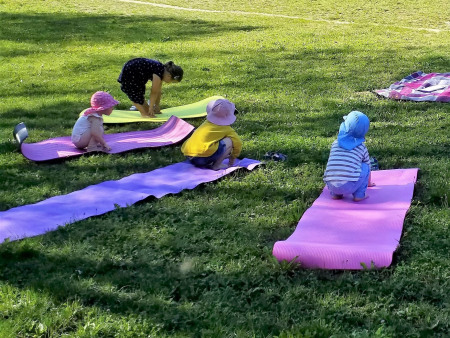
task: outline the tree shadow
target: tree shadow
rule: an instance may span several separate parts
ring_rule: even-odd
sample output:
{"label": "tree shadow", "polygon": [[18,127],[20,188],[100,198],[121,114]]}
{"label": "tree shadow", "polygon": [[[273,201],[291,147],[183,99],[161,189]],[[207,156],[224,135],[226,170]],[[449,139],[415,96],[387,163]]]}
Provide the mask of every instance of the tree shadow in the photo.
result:
{"label": "tree shadow", "polygon": [[[336,134],[343,115],[355,109],[368,113],[375,122],[391,121],[399,117],[398,111],[445,109],[442,105],[431,103],[412,103],[344,96],[349,93],[384,88],[413,72],[419,63],[424,71],[443,70],[449,65],[444,57],[433,55],[419,60],[406,58],[400,67],[391,67],[399,51],[386,48],[370,58],[355,48],[315,48],[311,50],[301,49],[280,54],[280,49],[271,48],[256,52],[250,48],[239,51],[239,60],[233,60],[231,51],[219,51],[211,55],[210,73],[197,87],[201,92],[230,94],[240,102],[245,113],[238,117],[236,129],[249,141],[245,156],[257,158],[267,150],[276,150],[288,155],[289,161],[268,165],[267,174],[284,174],[291,188],[281,188],[273,182],[260,180],[242,188],[238,185],[243,176],[237,175],[218,188],[209,185],[158,201],[149,201],[74,224],[37,238],[0,245],[0,280],[19,288],[44,291],[56,299],[57,304],[78,300],[87,306],[94,305],[106,310],[148,318],[162,325],[164,332],[195,333],[202,326],[222,325],[230,331],[252,327],[263,335],[275,335],[325,311],[335,324],[368,326],[383,318],[359,315],[360,305],[343,313],[320,298],[329,295],[349,296],[355,293],[381,306],[391,303],[391,297],[402,299],[395,307],[418,301],[440,308],[442,293],[420,280],[425,275],[415,272],[411,280],[404,280],[404,273],[393,274],[394,267],[378,272],[295,271],[271,262],[270,248],[277,239],[285,239],[293,230],[302,213],[320,193],[320,167],[325,165],[329,149],[328,139]],[[231,30],[252,30],[258,27],[144,16],[139,17],[71,15],[6,15],[2,19],[3,28],[0,37],[5,40],[19,39],[36,45],[32,47],[16,46],[1,55],[12,57],[40,53],[54,53],[55,45],[80,41],[88,43],[157,41],[161,42],[222,34]],[[42,192],[42,198],[79,189],[109,179],[117,179],[132,173],[146,171],[181,160],[182,156],[177,147],[130,154],[79,159],[54,165],[25,162],[20,154],[11,154],[2,165],[2,192],[9,195],[9,207],[30,203],[24,196],[32,187],[47,186]],[[25,118],[37,139],[65,135],[70,131],[75,120],[66,118],[68,113],[75,117],[85,105],[62,100],[59,104],[45,105],[35,112],[18,109],[2,112],[1,127],[12,130],[14,124]],[[425,163],[448,155],[448,146],[437,153],[423,144],[416,148],[412,135],[408,142],[401,143],[402,153],[382,141],[375,145],[376,152],[390,158],[390,167],[401,167],[413,161]],[[50,90],[35,84],[16,93],[44,98],[54,94],[75,94],[86,98],[86,92],[98,90],[97,84],[86,84],[87,88]],[[379,136],[421,134],[422,126],[380,127]],[[104,67],[120,64],[115,56],[100,52],[93,55],[93,59]],[[411,263],[414,258],[415,245],[402,252],[402,263]],[[112,127],[114,131],[147,128],[147,123]],[[427,248],[430,252],[445,256],[445,244],[435,248],[430,241]],[[72,62],[67,69],[75,73],[86,70],[82,62]],[[302,174],[304,163],[316,166],[317,172]],[[396,316],[396,325],[410,325],[409,319]],[[178,88],[190,94],[196,90],[183,83]],[[346,88],[347,94],[336,97],[337,87]],[[409,55],[423,51],[422,46],[408,50]],[[376,72],[386,72],[386,77],[369,77]],[[312,101],[311,106],[296,100],[300,97]],[[197,57],[189,51],[181,53],[188,59]],[[255,311],[261,315],[255,323],[250,321]],[[210,83],[221,72],[228,76]],[[12,149],[10,143],[3,143],[5,153]],[[236,261],[230,272],[220,272]],[[114,75],[106,87],[112,82],[118,88]],[[211,66],[221,60],[220,67]],[[147,38],[143,32],[151,32]]]}
{"label": "tree shadow", "polygon": [[[317,303],[322,296],[338,294],[344,298],[358,292],[366,293],[373,287],[378,297],[390,297],[395,294],[402,298],[401,303],[406,304],[419,298],[432,307],[440,307],[439,291],[428,287],[426,291],[418,289],[423,285],[419,280],[410,281],[412,287],[420,293],[416,296],[402,292],[396,285],[397,278],[390,268],[379,271],[360,272],[287,269],[270,255],[274,241],[286,238],[292,231],[301,215],[297,215],[289,225],[284,222],[276,229],[263,224],[277,216],[266,204],[287,205],[285,210],[279,208],[276,213],[286,214],[292,200],[286,200],[286,195],[292,193],[291,189],[283,188],[274,189],[270,182],[262,182],[251,190],[240,184],[248,175],[242,172],[235,175],[232,186],[205,185],[194,191],[182,192],[184,202],[179,204],[180,196],[168,196],[160,200],[147,200],[143,203],[66,226],[33,240],[5,243],[0,246],[0,279],[15,287],[46,294],[58,305],[76,301],[87,307],[94,306],[106,312],[146,319],[166,333],[185,333],[200,336],[200,330],[211,330],[219,325],[230,332],[247,326],[251,319],[245,316],[252,312],[259,312],[254,322],[255,332],[265,335],[276,335],[289,326],[287,317],[274,322],[269,319],[280,315],[295,302],[295,313],[290,314],[290,320],[313,319],[318,309],[326,309],[329,316],[335,318],[337,326],[349,322],[349,318],[337,318],[341,308],[330,304]],[[361,318],[361,314],[349,310],[350,319]],[[266,201],[254,197],[266,195],[267,191],[273,191]],[[364,315],[365,320],[375,320],[378,315]],[[233,269],[232,262],[242,262],[241,268]],[[383,290],[377,288],[383,280]],[[239,321],[240,315],[247,319]]]}
{"label": "tree shadow", "polygon": [[[144,38],[148,41],[166,41],[183,40],[205,35],[219,35],[225,32],[236,31],[250,31],[259,28],[254,26],[245,26],[232,23],[215,23],[204,20],[162,17],[145,15],[122,16],[112,15],[96,15],[59,13],[55,14],[51,13],[20,14],[2,13],[2,29],[0,33],[0,39],[7,41],[20,41],[35,44],[35,50],[22,50],[12,51],[8,49],[3,50],[1,55],[5,57],[22,56],[37,52],[48,51],[54,52],[54,48],[51,44],[69,44],[75,41],[82,41],[88,43],[103,43],[107,41],[113,43],[125,43],[142,42]],[[139,29],[136,29],[136,23],[139,23]],[[143,36],[143,32],[148,32],[148,35]]]}

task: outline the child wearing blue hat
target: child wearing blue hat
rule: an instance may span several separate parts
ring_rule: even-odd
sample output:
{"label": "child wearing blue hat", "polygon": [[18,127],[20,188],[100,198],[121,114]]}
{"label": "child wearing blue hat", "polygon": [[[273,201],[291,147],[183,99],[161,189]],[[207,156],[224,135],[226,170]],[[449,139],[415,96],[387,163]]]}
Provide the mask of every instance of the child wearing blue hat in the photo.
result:
{"label": "child wearing blue hat", "polygon": [[353,201],[360,201],[366,199],[366,190],[368,186],[374,186],[375,184],[371,182],[369,153],[364,143],[365,139],[365,135],[369,129],[370,122],[367,116],[361,112],[357,111],[353,111],[344,118],[344,122],[341,123],[337,139],[333,142],[323,180],[327,186],[333,199],[342,199],[344,194],[353,194]]}

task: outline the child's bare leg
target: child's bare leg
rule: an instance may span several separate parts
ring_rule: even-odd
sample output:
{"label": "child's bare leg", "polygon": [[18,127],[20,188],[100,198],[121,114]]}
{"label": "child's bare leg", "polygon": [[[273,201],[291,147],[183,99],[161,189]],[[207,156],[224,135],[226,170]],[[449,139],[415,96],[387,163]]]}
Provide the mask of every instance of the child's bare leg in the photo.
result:
{"label": "child's bare leg", "polygon": [[222,140],[225,144],[225,150],[222,155],[218,158],[212,167],[213,170],[216,170],[227,167],[228,166],[224,165],[222,167],[222,162],[227,158],[230,156],[232,149],[233,144],[230,138],[225,138]]}
{"label": "child's bare leg", "polygon": [[147,117],[152,118],[150,117],[155,117],[154,113],[152,116],[149,112],[149,106],[147,102],[144,102],[144,104],[140,104],[133,102],[133,105],[137,108],[140,113],[142,117]]}
{"label": "child's bare leg", "polygon": [[73,144],[78,148],[81,149],[85,149],[90,144],[91,138],[92,140],[91,133],[88,131],[81,135],[81,136],[79,141]]}

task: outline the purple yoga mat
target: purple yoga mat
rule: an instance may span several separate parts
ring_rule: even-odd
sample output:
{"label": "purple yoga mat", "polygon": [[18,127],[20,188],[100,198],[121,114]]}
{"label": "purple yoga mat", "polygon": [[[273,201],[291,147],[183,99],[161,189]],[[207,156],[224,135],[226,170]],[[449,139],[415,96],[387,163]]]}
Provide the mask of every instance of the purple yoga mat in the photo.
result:
{"label": "purple yoga mat", "polygon": [[252,170],[261,163],[256,160],[244,159],[236,161],[235,166],[217,171],[197,168],[186,161],[164,167],[145,173],[134,174],[116,181],[106,181],[66,195],[56,196],[34,204],[17,207],[0,213],[0,244],[7,238],[14,240],[39,235],[65,225],[93,216],[100,215],[115,209],[115,206],[126,207],[153,195],[158,199],[167,194],[174,194],[186,189],[192,189],[200,184],[216,180],[240,168]]}
{"label": "purple yoga mat", "polygon": [[[160,147],[174,144],[179,142],[189,135],[194,128],[193,126],[176,116],[172,116],[166,123],[155,129],[143,131],[138,131],[113,134],[105,134],[104,139],[110,145],[111,149],[108,153],[114,154],[141,148],[156,147]],[[76,148],[71,141],[71,137],[58,137],[36,143],[21,143],[21,151],[24,156],[30,160],[35,161],[45,161],[60,158],[65,158],[75,156],[81,156],[87,152]]]}
{"label": "purple yoga mat", "polygon": [[273,249],[274,256],[279,260],[295,261],[305,268],[334,269],[349,269],[354,270],[363,269],[363,264],[370,268],[372,263],[376,268],[387,267],[392,263],[393,253],[399,245],[404,219],[411,202],[418,169],[396,169],[390,170],[372,171],[372,181],[377,185],[367,190],[368,199],[358,202],[352,202],[352,196],[346,196],[341,200],[332,200],[326,187],[318,198],[313,204],[302,216],[294,232],[287,240],[276,242]]}

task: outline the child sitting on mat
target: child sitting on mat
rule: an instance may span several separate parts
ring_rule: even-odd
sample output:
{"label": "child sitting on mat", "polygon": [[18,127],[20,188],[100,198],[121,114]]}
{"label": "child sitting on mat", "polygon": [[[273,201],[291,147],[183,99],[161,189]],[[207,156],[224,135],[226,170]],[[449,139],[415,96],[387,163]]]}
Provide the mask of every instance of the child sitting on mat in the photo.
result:
{"label": "child sitting on mat", "polygon": [[102,91],[98,91],[91,96],[91,108],[86,109],[76,122],[73,128],[71,139],[74,145],[78,148],[82,149],[87,148],[86,151],[102,151],[106,152],[112,150],[103,138],[104,131],[103,126],[103,119],[102,115],[110,115],[115,107],[119,102],[114,99],[110,94]]}
{"label": "child sitting on mat", "polygon": [[353,111],[344,118],[344,122],[341,123],[337,139],[333,142],[323,180],[327,186],[333,199],[342,199],[344,194],[353,194],[353,201],[360,201],[368,197],[365,193],[368,186],[374,186],[375,184],[371,182],[370,161],[368,150],[363,142],[365,141],[365,135],[369,129],[369,120],[366,115],[358,111]]}
{"label": "child sitting on mat", "polygon": [[236,120],[235,111],[235,105],[231,102],[225,99],[218,99],[209,102],[206,109],[207,113],[206,121],[196,129],[192,135],[182,146],[181,150],[194,166],[218,170],[227,166],[222,166],[222,161],[227,158],[229,159],[228,166],[232,166],[235,160],[240,154],[242,147],[242,141],[234,130],[230,125]]}
{"label": "child sitting on mat", "polygon": [[[129,98],[140,113],[142,117],[155,117],[155,114],[160,114],[160,103],[162,84],[163,82],[170,83],[177,83],[181,81],[183,77],[183,72],[182,68],[176,65],[171,61],[164,64],[158,61],[145,58],[135,58],[125,63],[117,81],[121,84],[121,89]],[[152,83],[150,94],[150,99],[148,103],[145,99],[146,83],[150,80]]]}

